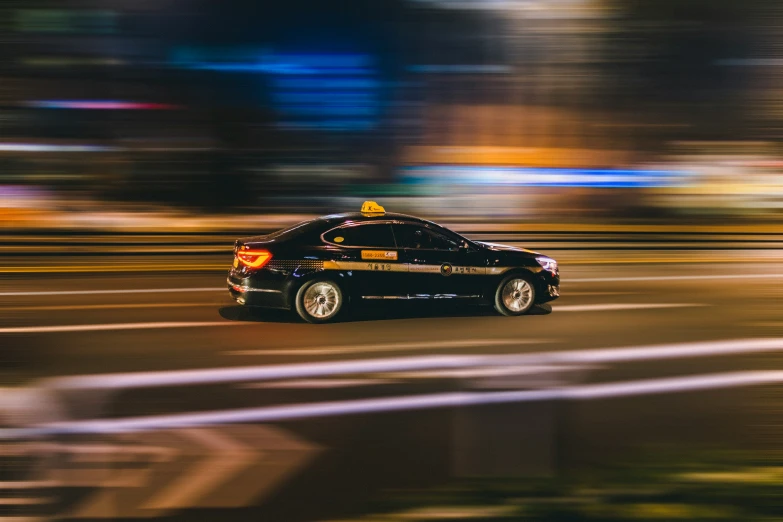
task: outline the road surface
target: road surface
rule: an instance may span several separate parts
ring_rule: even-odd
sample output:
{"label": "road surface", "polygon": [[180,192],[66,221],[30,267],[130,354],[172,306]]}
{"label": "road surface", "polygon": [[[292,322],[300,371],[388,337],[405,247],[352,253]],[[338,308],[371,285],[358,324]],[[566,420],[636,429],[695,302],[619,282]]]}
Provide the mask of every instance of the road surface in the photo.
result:
{"label": "road surface", "polygon": [[[491,455],[505,455],[525,473],[567,473],[625,459],[652,445],[683,447],[756,447],[775,444],[781,431],[769,420],[775,412],[775,385],[710,387],[700,391],[677,391],[677,378],[708,376],[783,370],[783,264],[771,256],[746,261],[734,252],[730,262],[710,252],[703,257],[674,262],[563,263],[561,298],[525,317],[500,317],[490,309],[429,304],[389,308],[361,307],[334,324],[310,325],[283,311],[252,312],[235,305],[226,294],[224,270],[177,270],[175,258],[167,270],[6,274],[0,282],[0,382],[9,389],[39,389],[70,375],[72,385],[88,375],[152,373],[152,385],[128,389],[75,391],[40,417],[48,422],[149,418],[173,419],[182,414],[256,411],[260,408],[315,406],[309,415],[244,425],[279,430],[273,435],[236,434],[233,424],[216,420],[209,428],[247,446],[272,436],[272,454],[289,442],[308,457],[296,462],[288,474],[235,505],[228,512],[234,520],[315,520],[361,512],[364,502],[386,488],[434,486],[460,471],[490,470]],[[503,390],[547,390],[562,387],[638,381],[661,382],[666,392],[585,400],[552,400],[464,408],[452,406],[381,411],[327,412],[321,404],[344,405],[353,401]],[[595,354],[598,349],[634,348],[637,355],[575,364],[533,359],[499,366],[475,365],[457,370],[416,367],[427,356],[484,356],[573,352]],[[147,500],[147,509],[176,520],[224,520],[227,512],[200,503],[186,491],[210,486],[174,485],[164,500]],[[262,369],[270,367],[320,368],[322,362],[413,361],[410,369],[325,374],[265,379]],[[208,383],[195,380],[174,386],[164,383],[173,370],[259,368],[259,377]],[[83,506],[100,503],[89,488],[56,495],[56,510],[93,509],[110,517],[111,508]],[[745,343],[760,339],[779,339],[779,348],[719,351],[726,341]],[[657,359],[649,356],[660,349],[682,350],[683,355]],[[477,445],[490,446],[495,432],[498,448],[486,454]],[[459,451],[470,446],[480,454],[466,459]],[[204,442],[201,453],[223,451]],[[524,442],[513,448],[504,432]],[[687,355],[690,346],[699,346],[699,355]],[[67,444],[84,443],[62,435]]]}

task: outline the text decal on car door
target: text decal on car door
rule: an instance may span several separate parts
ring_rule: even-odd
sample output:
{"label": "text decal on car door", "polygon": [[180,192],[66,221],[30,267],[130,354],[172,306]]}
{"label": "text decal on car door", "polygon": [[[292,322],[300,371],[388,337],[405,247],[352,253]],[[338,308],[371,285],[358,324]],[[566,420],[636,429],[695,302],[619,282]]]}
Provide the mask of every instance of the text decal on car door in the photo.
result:
{"label": "text decal on car door", "polygon": [[395,251],[367,250],[362,250],[361,255],[362,259],[369,260],[386,260],[384,261],[395,260],[395,262],[398,258],[398,253]]}

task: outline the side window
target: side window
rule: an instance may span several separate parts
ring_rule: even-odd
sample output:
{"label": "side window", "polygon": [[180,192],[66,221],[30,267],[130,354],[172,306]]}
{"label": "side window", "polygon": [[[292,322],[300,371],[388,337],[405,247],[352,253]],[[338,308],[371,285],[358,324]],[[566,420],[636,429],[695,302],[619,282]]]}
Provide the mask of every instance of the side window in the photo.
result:
{"label": "side window", "polygon": [[459,242],[456,241],[449,237],[431,230],[428,230],[428,232],[431,236],[431,244],[433,249],[440,250],[448,250],[455,251],[459,250]]}
{"label": "side window", "polygon": [[382,224],[364,224],[342,227],[329,231],[324,235],[324,239],[329,242],[343,246],[356,247],[369,247],[395,249],[396,247],[391,227],[389,224]]}
{"label": "side window", "polygon": [[399,245],[404,248],[417,249],[440,250],[449,250],[454,251],[459,250],[459,244],[456,240],[422,226],[412,225],[394,225],[394,233]]}

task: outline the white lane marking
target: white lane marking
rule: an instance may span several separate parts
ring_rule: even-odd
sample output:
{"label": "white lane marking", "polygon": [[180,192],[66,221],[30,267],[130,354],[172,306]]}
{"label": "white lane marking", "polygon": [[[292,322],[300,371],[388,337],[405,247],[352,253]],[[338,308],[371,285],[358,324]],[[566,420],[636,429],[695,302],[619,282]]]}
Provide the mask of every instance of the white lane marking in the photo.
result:
{"label": "white lane marking", "polygon": [[462,369],[453,369],[429,371],[411,372],[404,372],[384,374],[383,376],[400,379],[454,378],[494,377],[532,375],[541,375],[563,371],[590,370],[601,368],[600,366],[588,366],[538,365],[534,366],[526,365],[504,365],[502,366],[481,367]]}
{"label": "white lane marking", "polygon": [[113,304],[91,305],[69,305],[47,306],[2,307],[0,310],[12,312],[29,311],[58,311],[81,310],[129,309],[166,308],[187,308],[198,307],[219,306],[215,303],[145,303],[143,304]]}
{"label": "white lane marking", "polygon": [[152,498],[143,505],[143,509],[158,510],[181,509],[193,506],[199,498],[206,495],[228,480],[237,476],[243,469],[256,465],[256,457],[260,454],[234,438],[221,434],[216,430],[187,429],[180,432],[180,436],[190,438],[203,447],[202,451],[207,457],[186,468],[186,473],[176,478]]}
{"label": "white lane marking", "polygon": [[672,308],[709,306],[704,304],[688,303],[614,303],[612,304],[599,304],[577,305],[567,305],[559,306],[555,304],[552,307],[553,312],[580,312],[603,311],[635,310],[638,309],[649,309]]}
{"label": "white lane marking", "polygon": [[644,380],[597,384],[564,388],[564,398],[579,400],[590,400],[643,395],[647,395],[693,391],[765,384],[773,384],[783,382],[783,371],[760,371],[735,372]]}
{"label": "white lane marking", "polygon": [[783,338],[751,338],[735,340],[664,344],[638,347],[611,348],[584,350],[575,350],[535,354],[521,354],[518,358],[540,358],[549,362],[582,364],[587,363],[616,363],[637,361],[703,357],[727,355],[735,355],[783,351]]}
{"label": "white lane marking", "polygon": [[[60,487],[63,484],[59,481],[51,480],[43,480],[39,481],[8,481],[4,482],[0,481],[0,490],[8,490],[12,489],[16,490],[29,489],[40,489]],[[0,521],[4,520],[1,516]]]}
{"label": "white lane marking", "polygon": [[256,355],[292,355],[307,356],[390,351],[405,351],[412,350],[458,348],[480,346],[484,347],[491,346],[499,346],[547,343],[556,341],[537,339],[470,339],[466,340],[431,341],[411,342],[405,342],[371,345],[349,345],[313,348],[271,350],[239,350],[223,352],[229,355],[251,356]]}
{"label": "white lane marking", "polygon": [[0,518],[0,522],[42,522],[42,517],[38,516],[10,516],[2,515]]}
{"label": "white lane marking", "polygon": [[640,282],[649,281],[674,281],[713,280],[730,279],[740,281],[750,279],[778,279],[783,278],[783,273],[771,273],[769,274],[728,274],[694,275],[662,276],[640,276],[618,277],[578,278],[563,278],[562,282],[567,283],[617,282],[632,282],[636,281]]}
{"label": "white lane marking", "polygon": [[[0,498],[0,506],[27,506],[36,505],[49,504],[55,501],[55,498],[51,497],[32,497],[30,498]],[[0,521],[7,522],[7,517],[0,516]]]}
{"label": "white lane marking", "polygon": [[118,389],[217,383],[316,377],[335,375],[379,373],[379,372],[442,368],[454,366],[459,367],[466,361],[481,361],[484,357],[470,356],[429,356],[312,363],[301,363],[282,365],[243,366],[226,368],[109,374],[74,376],[54,378],[41,384],[57,389]]}
{"label": "white lane marking", "polygon": [[74,325],[38,326],[12,327],[0,328],[0,334],[56,333],[71,332],[102,331],[136,330],[153,329],[200,327],[226,326],[241,324],[252,324],[250,323],[240,323],[225,321],[227,322],[156,322],[134,323],[98,324]]}
{"label": "white lane marking", "polygon": [[635,295],[641,292],[630,292],[598,291],[577,291],[573,292],[569,291],[568,294],[569,297],[578,296],[596,296],[619,295]]}
{"label": "white lane marking", "polygon": [[553,389],[491,392],[459,392],[339,401],[330,401],[279,406],[199,412],[105,420],[101,419],[51,423],[29,428],[0,430],[0,438],[8,438],[58,433],[112,433],[249,422],[272,422],[297,419],[408,410],[471,406],[478,405],[565,399],[576,400],[588,400],[706,390],[781,383],[783,379],[783,371],[748,371],[737,372],[574,386]]}
{"label": "white lane marking", "polygon": [[387,379],[297,379],[292,380],[269,382],[263,382],[243,384],[237,387],[244,389],[325,389],[338,388],[357,387],[397,383],[399,380]]}
{"label": "white lane marking", "polygon": [[495,365],[539,365],[581,363],[604,363],[701,357],[717,355],[732,355],[783,351],[783,338],[749,338],[743,339],[612,348],[528,353],[505,355],[448,355],[403,357],[361,360],[232,367],[226,368],[107,374],[60,377],[46,380],[41,384],[56,389],[118,389],[163,386],[180,386],[184,385],[316,377],[335,375],[361,374],[443,369],[459,369]]}
{"label": "white lane marking", "polygon": [[184,292],[208,292],[227,291],[227,288],[205,287],[198,288],[166,288],[144,289],[124,289],[102,290],[80,290],[58,291],[38,291],[16,292],[0,292],[0,297],[50,296],[73,295],[102,295],[125,294],[171,293]]}

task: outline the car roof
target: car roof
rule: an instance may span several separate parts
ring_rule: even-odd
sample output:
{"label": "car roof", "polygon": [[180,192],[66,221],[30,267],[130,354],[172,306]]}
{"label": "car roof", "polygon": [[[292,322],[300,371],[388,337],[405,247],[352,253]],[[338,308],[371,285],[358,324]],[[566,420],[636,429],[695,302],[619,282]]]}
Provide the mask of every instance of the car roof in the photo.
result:
{"label": "car roof", "polygon": [[345,213],[328,215],[320,218],[332,225],[338,225],[347,222],[358,222],[389,221],[400,221],[413,222],[423,224],[430,224],[440,226],[433,222],[405,214],[388,212],[371,215],[358,212]]}

